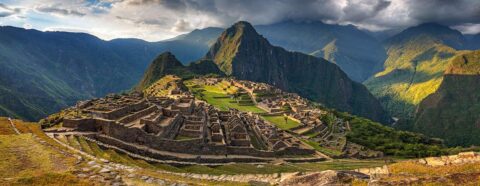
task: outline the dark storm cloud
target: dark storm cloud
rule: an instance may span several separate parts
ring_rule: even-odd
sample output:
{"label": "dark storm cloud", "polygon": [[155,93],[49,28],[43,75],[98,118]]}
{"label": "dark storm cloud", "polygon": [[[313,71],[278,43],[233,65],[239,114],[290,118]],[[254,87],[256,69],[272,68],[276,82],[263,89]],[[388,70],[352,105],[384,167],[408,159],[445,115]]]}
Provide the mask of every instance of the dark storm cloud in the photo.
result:
{"label": "dark storm cloud", "polygon": [[270,24],[289,20],[298,21],[322,21],[330,23],[345,24],[352,24],[366,28],[400,28],[426,22],[436,22],[451,26],[480,23],[480,0],[125,0],[129,5],[136,6],[160,6],[175,13],[171,16],[173,20],[168,22],[174,30],[188,30],[190,27],[186,21],[194,23],[195,21],[185,19],[186,15],[200,15],[210,17],[217,25],[227,26],[239,20],[245,20],[255,24]]}
{"label": "dark storm cloud", "polygon": [[368,19],[376,16],[380,12],[387,8],[391,3],[390,1],[382,0],[364,0],[360,1],[350,0],[351,1],[347,1],[347,5],[343,9],[344,17],[343,15],[342,21],[356,22],[360,22],[366,19]]}
{"label": "dark storm cloud", "polygon": [[436,22],[448,25],[454,25],[466,23],[480,23],[480,0],[408,0],[409,7],[408,7],[411,11],[411,18],[420,22]]}

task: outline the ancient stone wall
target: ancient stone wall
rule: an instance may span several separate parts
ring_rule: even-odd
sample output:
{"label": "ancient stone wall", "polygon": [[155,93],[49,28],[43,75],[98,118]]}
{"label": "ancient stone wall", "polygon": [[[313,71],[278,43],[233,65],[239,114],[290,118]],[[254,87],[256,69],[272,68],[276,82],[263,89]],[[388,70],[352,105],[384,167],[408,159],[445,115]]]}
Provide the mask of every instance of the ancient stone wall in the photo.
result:
{"label": "ancient stone wall", "polygon": [[178,133],[181,127],[184,120],[184,116],[183,118],[180,114],[176,114],[174,117],[174,118],[167,127],[164,128],[164,132],[160,135],[160,137],[170,139],[174,139]]}
{"label": "ancient stone wall", "polygon": [[124,116],[131,112],[140,110],[144,109],[148,107],[148,105],[145,100],[141,101],[141,102],[123,107],[109,112],[97,112],[93,111],[92,113],[95,113],[99,117],[107,119],[114,120]]}
{"label": "ancient stone wall", "polygon": [[156,106],[153,106],[149,107],[133,114],[127,116],[119,121],[121,123],[125,123],[123,124],[129,123],[141,118],[142,117],[151,113],[158,109]]}
{"label": "ancient stone wall", "polygon": [[64,127],[75,128],[79,131],[96,131],[97,129],[96,125],[95,124],[95,120],[90,118],[86,119],[63,119],[63,125]]}

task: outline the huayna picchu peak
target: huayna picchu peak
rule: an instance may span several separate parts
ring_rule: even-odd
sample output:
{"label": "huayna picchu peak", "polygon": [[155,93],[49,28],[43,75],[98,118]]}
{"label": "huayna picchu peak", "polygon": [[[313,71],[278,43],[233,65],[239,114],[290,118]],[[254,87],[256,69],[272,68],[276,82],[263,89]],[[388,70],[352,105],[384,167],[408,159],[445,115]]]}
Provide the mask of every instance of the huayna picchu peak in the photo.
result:
{"label": "huayna picchu peak", "polygon": [[203,75],[214,74],[219,76],[223,76],[223,73],[218,68],[211,60],[201,59],[197,61],[193,62],[186,66],[185,66],[179,61],[176,58],[171,52],[164,52],[157,57],[149,66],[145,72],[143,77],[140,82],[135,88],[135,90],[139,91],[143,90],[151,85],[156,81],[167,75],[174,75],[178,76],[182,78],[190,78],[196,75]]}
{"label": "huayna picchu peak", "polygon": [[349,112],[361,116],[384,123],[389,123],[390,119],[377,100],[368,91],[362,84],[352,81],[348,77],[338,66],[323,59],[304,54],[297,52],[290,52],[280,47],[272,46],[263,36],[259,35],[251,25],[247,22],[242,21],[235,24],[224,31],[210,49],[205,58],[213,60],[225,74],[241,79],[267,83],[276,86],[283,90],[297,93],[300,95],[341,111]]}

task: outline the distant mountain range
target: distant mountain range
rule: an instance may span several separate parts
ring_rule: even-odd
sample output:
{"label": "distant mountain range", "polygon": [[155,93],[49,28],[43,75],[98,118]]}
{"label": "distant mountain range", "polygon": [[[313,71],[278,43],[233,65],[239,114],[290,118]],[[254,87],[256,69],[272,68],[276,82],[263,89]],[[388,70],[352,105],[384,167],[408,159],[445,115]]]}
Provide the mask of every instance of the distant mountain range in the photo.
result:
{"label": "distant mountain range", "polygon": [[[208,73],[219,69],[224,73],[246,79],[271,83],[284,89],[295,92],[334,108],[370,118],[379,121],[385,121],[385,116],[389,115],[410,121],[411,130],[428,132],[430,123],[437,122],[438,114],[428,114],[434,107],[428,106],[437,95],[444,95],[453,75],[443,74],[458,57],[480,48],[480,35],[465,35],[448,27],[433,23],[422,24],[399,31],[370,32],[360,30],[353,26],[330,25],[319,22],[289,22],[253,26],[255,33],[247,47],[230,42],[242,39],[223,36],[225,40],[216,40],[225,32],[223,28],[208,28],[195,30],[191,32],[165,41],[149,42],[137,39],[119,39],[105,41],[88,34],[60,32],[43,32],[5,26],[0,28],[0,115],[10,116],[30,120],[37,120],[64,107],[75,104],[77,100],[103,96],[108,93],[126,91],[130,90],[142,77],[150,62],[163,52],[170,51],[187,75]],[[388,113],[384,113],[376,100],[357,82],[362,82],[379,101]],[[459,125],[472,126],[470,120],[451,121]],[[473,89],[478,85],[466,79],[463,85]],[[442,133],[432,132],[431,135],[448,138],[449,132]],[[450,144],[476,143],[470,138]],[[456,98],[472,91],[456,92]],[[304,55],[299,52],[326,59],[331,62]],[[468,105],[460,100],[446,99],[460,104]],[[442,104],[432,104],[439,109],[443,110]],[[255,60],[248,64],[237,61]],[[297,61],[299,65],[291,65],[289,61]],[[218,46],[228,46],[233,48],[224,49]],[[457,81],[469,78],[452,78]],[[375,108],[376,113],[366,107]],[[471,59],[470,64],[479,62]],[[144,87],[152,82],[145,81]]]}

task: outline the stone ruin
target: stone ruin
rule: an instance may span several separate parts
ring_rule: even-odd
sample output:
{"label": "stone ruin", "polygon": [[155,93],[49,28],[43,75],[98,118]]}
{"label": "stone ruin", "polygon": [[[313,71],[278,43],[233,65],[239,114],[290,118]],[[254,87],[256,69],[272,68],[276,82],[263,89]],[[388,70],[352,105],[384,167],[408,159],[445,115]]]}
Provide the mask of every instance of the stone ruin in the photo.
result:
{"label": "stone ruin", "polygon": [[315,155],[315,151],[290,134],[280,130],[262,120],[259,116],[248,113],[244,113],[237,110],[221,111],[203,102],[197,101],[192,97],[185,96],[177,98],[165,97],[146,97],[141,93],[110,95],[103,98],[80,102],[73,108],[79,114],[72,116],[64,116],[62,127],[49,129],[45,131],[56,135],[69,134],[83,135],[104,144],[108,144],[125,150],[155,158],[166,158],[164,154],[168,154],[168,158],[177,160],[194,155],[203,156],[202,161],[215,162],[226,161],[218,157],[238,156],[243,157],[242,161],[250,161],[246,159],[272,158],[286,156],[294,156]]}
{"label": "stone ruin", "polygon": [[[325,123],[320,119],[329,112],[313,106],[309,101],[294,93],[289,93],[264,83],[259,83],[248,81],[230,79],[231,84],[245,90],[255,101],[257,106],[268,113],[264,115],[282,115],[286,116],[290,119],[299,123],[299,126],[289,129],[294,133],[301,135],[305,138],[319,143],[324,147],[334,149],[343,152],[344,156],[361,158],[374,157],[380,157],[384,155],[380,152],[372,151],[360,145],[346,141],[346,134],[350,128],[349,123],[339,118],[335,117],[332,124]],[[215,82],[220,82],[220,80],[216,80]]]}

